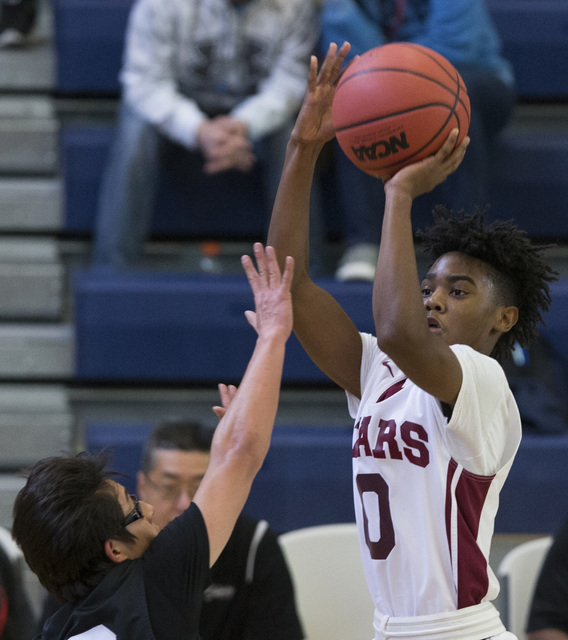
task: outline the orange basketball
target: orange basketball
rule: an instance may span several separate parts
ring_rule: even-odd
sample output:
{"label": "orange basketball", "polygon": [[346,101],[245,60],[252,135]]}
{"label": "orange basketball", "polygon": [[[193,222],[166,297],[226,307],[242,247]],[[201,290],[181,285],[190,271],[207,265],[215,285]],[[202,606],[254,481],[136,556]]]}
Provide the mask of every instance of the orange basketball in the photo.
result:
{"label": "orange basketball", "polygon": [[453,128],[459,128],[458,144],[467,135],[470,119],[470,103],[465,85],[459,73],[445,57],[426,47],[410,43],[391,43],[367,51],[348,67],[338,83],[332,107],[332,119],[339,145],[355,165],[365,172],[380,178],[389,177],[404,166],[429,156],[439,149]]}

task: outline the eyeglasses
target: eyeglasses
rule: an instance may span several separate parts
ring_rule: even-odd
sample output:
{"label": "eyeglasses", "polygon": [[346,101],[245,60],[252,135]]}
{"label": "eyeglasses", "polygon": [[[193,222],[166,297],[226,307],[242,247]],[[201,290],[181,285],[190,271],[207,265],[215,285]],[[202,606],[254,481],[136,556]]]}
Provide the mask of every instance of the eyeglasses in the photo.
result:
{"label": "eyeglasses", "polygon": [[126,527],[136,521],[144,517],[142,510],[141,510],[139,498],[135,494],[130,494],[130,498],[132,499],[134,506],[133,510],[128,514],[124,517],[123,526]]}

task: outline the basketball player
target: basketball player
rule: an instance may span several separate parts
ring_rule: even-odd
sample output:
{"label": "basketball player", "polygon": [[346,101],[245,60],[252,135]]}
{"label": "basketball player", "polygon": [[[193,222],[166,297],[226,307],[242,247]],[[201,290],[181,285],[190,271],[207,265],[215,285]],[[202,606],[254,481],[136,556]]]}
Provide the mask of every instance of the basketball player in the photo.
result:
{"label": "basketball player", "polygon": [[257,271],[248,256],[243,257],[243,265],[254,294],[256,312],[246,311],[247,320],[258,331],[255,348],[239,389],[219,385],[223,407],[217,407],[216,412],[221,418],[214,435],[209,465],[189,507],[162,531],[153,520],[153,508],[128,492],[104,472],[105,460],[84,455],[44,459],[34,466],[15,503],[12,534],[23,550],[27,562],[45,588],[67,603],[45,623],[41,638],[45,640],[178,640],[182,638],[197,638],[200,606],[209,571],[223,549],[248,496],[253,479],[260,468],[267,452],[276,411],[286,342],[292,327],[290,285],[293,273],[293,262],[290,258],[281,277],[273,249],[256,245]]}
{"label": "basketball player", "polygon": [[516,227],[504,221],[485,229],[481,214],[455,218],[451,212],[439,211],[434,227],[424,233],[423,241],[434,264],[419,283],[410,212],[415,197],[431,190],[461,165],[469,139],[455,149],[458,131],[454,130],[436,155],[398,171],[384,186],[386,200],[373,297],[376,336],[360,333],[338,303],[308,277],[308,202],[314,166],[323,144],[334,136],[330,112],[337,77],[350,45],[346,43],[339,49],[332,43],[319,72],[317,58],[312,59],[305,99],[290,140],[267,239],[281,255],[295,256],[296,268],[293,285],[294,331],[313,361],[346,392],[350,412],[355,421],[353,444],[354,501],[364,568],[375,607],[375,639],[434,640],[510,638],[491,602],[498,593],[498,583],[487,562],[500,490],[520,443],[522,423],[499,360],[505,358],[517,340],[524,347],[537,335],[537,325],[550,300],[548,283],[555,278],[540,253]]}

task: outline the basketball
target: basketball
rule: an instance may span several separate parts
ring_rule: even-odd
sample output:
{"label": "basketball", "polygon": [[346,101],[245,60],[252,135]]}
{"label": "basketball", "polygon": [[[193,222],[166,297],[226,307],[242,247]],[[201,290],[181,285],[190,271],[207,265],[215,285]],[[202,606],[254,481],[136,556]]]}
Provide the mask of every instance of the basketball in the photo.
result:
{"label": "basketball", "polygon": [[350,160],[363,171],[379,178],[387,178],[406,165],[428,157],[440,148],[453,128],[459,128],[458,145],[467,134],[470,120],[470,104],[465,85],[459,73],[445,57],[424,46],[402,42],[383,45],[367,51],[349,65],[337,85],[332,107],[332,120],[339,145]]}

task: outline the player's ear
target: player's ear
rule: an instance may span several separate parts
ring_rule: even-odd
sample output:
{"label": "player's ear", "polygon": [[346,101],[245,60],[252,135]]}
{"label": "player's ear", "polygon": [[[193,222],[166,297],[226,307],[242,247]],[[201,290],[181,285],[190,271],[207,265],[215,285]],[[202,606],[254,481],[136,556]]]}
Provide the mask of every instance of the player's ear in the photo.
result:
{"label": "player's ear", "polygon": [[499,331],[503,333],[510,331],[517,322],[519,313],[518,308],[514,306],[503,306],[498,308],[496,318],[495,328]]}
{"label": "player's ear", "polygon": [[122,541],[114,539],[110,539],[105,541],[104,549],[107,556],[111,561],[118,564],[130,558],[127,554],[125,545]]}

